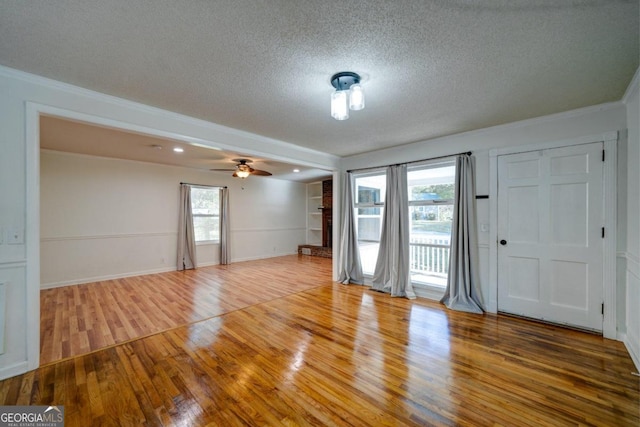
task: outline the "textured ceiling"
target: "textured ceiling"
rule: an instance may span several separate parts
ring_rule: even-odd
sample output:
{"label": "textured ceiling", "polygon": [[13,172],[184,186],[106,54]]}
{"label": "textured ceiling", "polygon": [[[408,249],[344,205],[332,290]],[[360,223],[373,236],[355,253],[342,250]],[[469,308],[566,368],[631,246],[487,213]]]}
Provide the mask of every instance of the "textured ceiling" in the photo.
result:
{"label": "textured ceiling", "polygon": [[[110,0],[0,1],[0,64],[21,70],[325,152],[344,156],[621,99],[639,63],[639,0],[512,0],[302,1],[206,1]],[[340,123],[329,116],[330,75],[345,69],[363,74],[367,107]]]}

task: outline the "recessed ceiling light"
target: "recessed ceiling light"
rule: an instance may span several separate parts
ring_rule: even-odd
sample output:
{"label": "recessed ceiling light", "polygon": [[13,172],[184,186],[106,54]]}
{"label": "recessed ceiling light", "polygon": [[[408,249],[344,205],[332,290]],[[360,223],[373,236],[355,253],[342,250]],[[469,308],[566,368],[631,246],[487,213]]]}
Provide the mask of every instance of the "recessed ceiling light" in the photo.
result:
{"label": "recessed ceiling light", "polygon": [[174,153],[175,152],[180,153],[184,152],[184,149],[180,147],[177,147],[173,148]]}
{"label": "recessed ceiling light", "polygon": [[293,169],[294,174],[295,173],[299,173],[301,171],[298,169]]}

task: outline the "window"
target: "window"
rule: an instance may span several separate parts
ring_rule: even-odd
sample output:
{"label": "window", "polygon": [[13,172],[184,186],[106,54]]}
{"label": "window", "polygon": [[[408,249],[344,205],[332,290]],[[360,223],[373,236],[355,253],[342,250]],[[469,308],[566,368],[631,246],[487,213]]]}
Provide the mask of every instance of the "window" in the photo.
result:
{"label": "window", "polygon": [[408,170],[408,182],[410,229],[410,267],[412,282],[429,284],[445,288],[448,272],[452,223],[455,194],[455,165],[453,161],[422,165],[414,166]]}
{"label": "window", "polygon": [[191,199],[193,220],[195,239],[196,243],[210,243],[219,242],[220,230],[220,218],[219,214],[220,190],[216,187],[211,188],[207,187],[197,187],[193,186],[191,189]]}
{"label": "window", "polygon": [[355,206],[356,230],[357,228],[360,256],[364,275],[373,275],[377,258],[379,246],[382,223],[382,217],[386,188],[386,175],[384,171],[379,171],[355,176],[355,190],[356,200],[354,200]]}
{"label": "window", "polygon": [[[410,166],[407,172],[410,226],[410,269],[412,282],[445,288],[447,279],[450,251],[451,232],[453,215],[455,183],[455,161],[447,160]],[[386,187],[386,174],[383,169],[373,172],[354,174],[355,196],[354,205],[360,255],[364,275],[371,276],[374,272],[379,248]]]}

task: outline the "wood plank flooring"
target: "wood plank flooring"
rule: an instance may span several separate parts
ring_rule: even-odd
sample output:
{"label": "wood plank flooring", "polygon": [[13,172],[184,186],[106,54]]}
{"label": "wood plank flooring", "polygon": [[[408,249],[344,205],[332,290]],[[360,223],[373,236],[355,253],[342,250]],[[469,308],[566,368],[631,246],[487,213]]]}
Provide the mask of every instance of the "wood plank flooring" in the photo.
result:
{"label": "wood plank flooring", "polygon": [[[432,301],[392,298],[360,286],[334,284],[318,271],[330,271],[330,260],[317,259],[320,265],[295,256],[269,260],[252,283],[255,302],[244,300],[242,308],[230,309],[221,315],[48,365],[34,371],[0,382],[0,404],[65,405],[66,426],[165,426],[236,425],[303,426],[308,425],[353,426],[407,425],[516,426],[570,425],[633,426],[640,425],[640,381],[630,373],[636,369],[622,344],[593,335],[510,317],[453,312]],[[221,308],[236,301],[234,286],[225,287],[219,271],[210,271],[207,280],[196,274],[193,281],[216,281],[224,290],[216,293]],[[228,276],[237,283],[242,270],[251,275],[253,262],[234,265],[241,272]],[[191,296],[192,308],[206,295]],[[187,311],[186,303],[176,302],[178,310]],[[267,272],[273,264],[273,277]]]}
{"label": "wood plank flooring", "polygon": [[[56,361],[184,325],[325,284],[331,281],[331,264],[314,257],[289,256],[255,261],[205,267],[194,270],[147,275],[51,289],[41,291],[41,336],[40,364],[44,365]],[[304,270],[302,275],[296,274],[300,267]]]}

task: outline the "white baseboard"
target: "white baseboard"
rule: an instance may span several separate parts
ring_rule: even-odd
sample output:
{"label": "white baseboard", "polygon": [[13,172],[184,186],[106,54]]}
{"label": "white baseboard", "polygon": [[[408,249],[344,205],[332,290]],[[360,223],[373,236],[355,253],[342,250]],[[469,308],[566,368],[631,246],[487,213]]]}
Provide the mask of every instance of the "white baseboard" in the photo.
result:
{"label": "white baseboard", "polygon": [[630,340],[629,340],[627,335],[621,334],[625,345],[635,365],[637,372],[640,372],[640,349],[635,347],[639,343],[634,343]]}
{"label": "white baseboard", "polygon": [[198,263],[197,268],[203,267],[207,267],[217,265],[221,264],[218,262],[211,261],[213,262]]}
{"label": "white baseboard", "polygon": [[82,279],[76,279],[72,280],[41,284],[41,289],[50,289],[59,287],[104,281],[150,274],[162,273],[176,270],[176,266],[170,266],[161,268],[142,271],[122,273],[118,274],[91,277]]}
{"label": "white baseboard", "polygon": [[[117,279],[144,275],[168,272],[176,270],[176,266],[169,266],[160,268],[141,271],[131,272],[109,275],[91,277],[87,278],[41,284],[40,289],[49,289],[67,286],[83,284]],[[297,254],[297,251],[294,252],[278,253],[267,255],[234,259],[231,262],[239,262],[256,260]],[[218,262],[209,262],[205,263],[199,263],[197,267],[206,267],[220,264]]]}
{"label": "white baseboard", "polygon": [[23,361],[0,369],[0,380],[2,380],[22,374],[28,371],[28,361]]}
{"label": "white baseboard", "polygon": [[231,261],[233,263],[238,262],[242,262],[255,260],[266,259],[283,256],[291,255],[295,255],[297,254],[297,250],[293,252],[291,252],[275,253],[267,255],[263,255],[251,257],[236,258]]}

